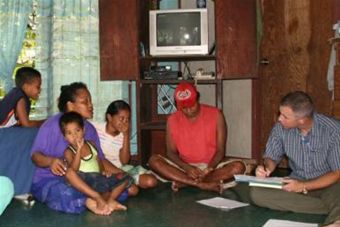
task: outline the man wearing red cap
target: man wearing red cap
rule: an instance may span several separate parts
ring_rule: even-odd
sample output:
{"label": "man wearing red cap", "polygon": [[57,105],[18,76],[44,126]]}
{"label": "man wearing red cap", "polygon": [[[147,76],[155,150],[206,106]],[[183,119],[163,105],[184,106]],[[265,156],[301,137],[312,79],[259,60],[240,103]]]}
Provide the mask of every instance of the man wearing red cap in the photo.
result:
{"label": "man wearing red cap", "polygon": [[177,111],[168,118],[166,132],[167,158],[160,155],[153,155],[149,161],[150,167],[157,173],[166,179],[173,182],[172,187],[175,191],[184,186],[194,186],[206,190],[221,192],[223,189],[223,183],[231,181],[234,174],[243,174],[245,171],[245,165],[240,161],[225,161],[225,149],[227,134],[227,129],[225,120],[223,115],[218,108],[199,103],[199,94],[196,89],[191,83],[183,82],[178,85],[173,96],[176,102]]}

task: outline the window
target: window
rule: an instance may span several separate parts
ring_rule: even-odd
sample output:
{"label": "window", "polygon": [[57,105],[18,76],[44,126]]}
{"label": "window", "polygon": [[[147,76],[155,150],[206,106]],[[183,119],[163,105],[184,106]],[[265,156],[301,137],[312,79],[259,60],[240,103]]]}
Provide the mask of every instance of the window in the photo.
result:
{"label": "window", "polygon": [[[33,8],[34,9],[32,13],[29,17],[29,20],[21,52],[18,57],[17,62],[17,64],[13,74],[13,80],[17,69],[26,66],[33,67],[33,69],[35,65],[36,49],[36,28],[37,24],[36,19],[36,5],[34,5]],[[36,101],[32,100],[31,104],[31,108],[30,117],[35,117],[36,113]]]}

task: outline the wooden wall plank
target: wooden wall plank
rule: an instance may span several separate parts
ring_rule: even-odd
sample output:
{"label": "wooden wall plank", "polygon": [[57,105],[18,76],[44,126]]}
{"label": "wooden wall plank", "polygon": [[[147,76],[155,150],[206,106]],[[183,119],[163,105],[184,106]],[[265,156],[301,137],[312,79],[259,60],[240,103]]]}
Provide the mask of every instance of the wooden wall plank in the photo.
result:
{"label": "wooden wall plank", "polygon": [[261,151],[264,151],[265,145],[272,127],[277,118],[278,108],[278,103],[283,92],[281,90],[280,85],[286,88],[285,81],[289,79],[285,72],[287,59],[285,36],[282,35],[285,29],[284,22],[284,12],[283,10],[285,5],[283,0],[276,1],[263,1],[263,36],[261,44],[261,59],[265,59],[268,60],[268,64],[261,64],[259,70],[260,84],[259,82],[261,100],[260,101],[260,107],[261,134],[260,138],[261,142],[260,147]]}
{"label": "wooden wall plank", "polygon": [[307,85],[306,91],[312,96],[317,111],[329,115],[332,113],[332,95],[328,88],[327,77],[327,73],[331,48],[328,39],[334,36],[333,28],[333,14],[334,0],[312,0],[310,3],[310,25],[311,35],[308,44],[308,52],[310,61],[309,72],[306,79]]}
{"label": "wooden wall plank", "polygon": [[216,52],[216,57],[217,77],[226,79],[239,78],[255,78],[257,75],[257,68],[256,31],[256,1],[252,0],[215,0],[216,41],[217,45]]}
{"label": "wooden wall plank", "polygon": [[338,65],[334,67],[334,98],[335,100],[339,100],[340,102],[340,65]]}
{"label": "wooden wall plank", "polygon": [[263,38],[261,46],[261,57],[268,59],[269,65],[260,65],[261,108],[260,112],[261,122],[261,149],[264,150],[266,142],[269,136],[272,127],[278,116],[278,107],[280,99],[286,94],[291,91],[300,90],[305,91],[311,95],[315,103],[317,111],[326,114],[331,114],[331,96],[327,86],[327,74],[330,51],[330,46],[328,43],[328,39],[333,36],[332,31],[334,7],[334,0],[265,0],[263,3]]}
{"label": "wooden wall plank", "polygon": [[340,119],[340,100],[336,100],[335,102],[334,100],[334,109],[333,116]]}
{"label": "wooden wall plank", "polygon": [[99,0],[99,17],[100,39],[100,54],[101,76],[101,80],[136,80],[139,76],[139,28],[138,21],[139,15],[138,0],[126,0],[122,1],[106,0]]}

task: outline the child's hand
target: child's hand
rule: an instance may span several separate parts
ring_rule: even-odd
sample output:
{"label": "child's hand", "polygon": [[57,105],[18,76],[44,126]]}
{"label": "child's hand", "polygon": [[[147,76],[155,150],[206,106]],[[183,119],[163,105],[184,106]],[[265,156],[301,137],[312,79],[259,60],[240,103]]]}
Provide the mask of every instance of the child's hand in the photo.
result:
{"label": "child's hand", "polygon": [[76,144],[77,142],[77,151],[80,151],[84,144],[84,139],[80,139],[82,140],[77,140]]}
{"label": "child's hand", "polygon": [[109,177],[113,176],[111,175],[113,174],[105,171],[102,171],[102,175],[103,175],[108,178]]}
{"label": "child's hand", "polygon": [[130,125],[129,122],[126,122],[120,121],[118,125],[118,131],[124,134],[124,135],[128,134],[130,129]]}
{"label": "child's hand", "polygon": [[116,169],[112,169],[105,171],[106,170],[102,171],[102,175],[107,176],[105,177],[110,177],[114,174],[124,173],[121,169],[115,168]]}

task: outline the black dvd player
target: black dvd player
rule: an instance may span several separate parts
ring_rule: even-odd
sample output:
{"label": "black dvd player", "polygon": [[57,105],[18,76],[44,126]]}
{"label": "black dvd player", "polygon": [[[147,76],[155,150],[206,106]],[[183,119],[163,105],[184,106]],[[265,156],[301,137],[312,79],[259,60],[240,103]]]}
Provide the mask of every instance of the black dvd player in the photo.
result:
{"label": "black dvd player", "polygon": [[177,79],[182,76],[182,72],[180,71],[155,71],[149,70],[151,71],[145,71],[144,74],[144,79]]}

